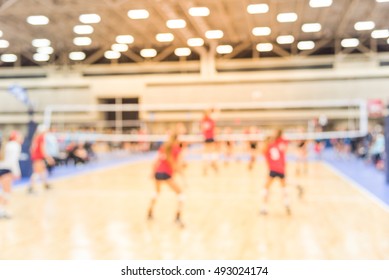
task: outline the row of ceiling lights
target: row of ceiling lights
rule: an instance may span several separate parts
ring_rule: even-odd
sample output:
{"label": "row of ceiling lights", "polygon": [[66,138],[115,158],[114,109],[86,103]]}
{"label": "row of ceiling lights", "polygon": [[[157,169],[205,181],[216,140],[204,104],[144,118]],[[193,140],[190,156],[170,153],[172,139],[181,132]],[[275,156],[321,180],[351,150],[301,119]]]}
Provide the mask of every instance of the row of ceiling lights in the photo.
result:
{"label": "row of ceiling lights", "polygon": [[[119,59],[121,56],[121,52],[124,52],[128,50],[128,46],[121,44],[114,44],[111,50],[105,52],[104,55],[106,59]],[[38,52],[33,55],[33,59],[37,61],[48,61],[53,50],[50,46],[36,48]],[[296,47],[300,50],[311,50],[315,48],[315,41],[299,41]],[[344,48],[353,47],[357,47],[360,43],[358,39],[352,38],[341,40],[341,44]],[[259,43],[256,47],[257,51],[262,52],[269,52],[273,50],[273,43]],[[230,45],[220,45],[216,47],[216,52],[220,54],[228,54],[233,52],[233,47]],[[78,51],[69,53],[69,59],[76,61],[84,60],[87,55],[83,52]],[[140,51],[140,55],[145,58],[151,58],[157,56],[157,50],[149,48],[151,49],[143,49]],[[280,36],[276,39],[278,44],[292,44],[294,41],[294,37],[290,35]],[[181,48],[176,48],[174,52],[176,56],[183,57],[191,55],[191,49],[186,47]],[[14,62],[17,60],[17,56],[13,54],[3,54],[0,59],[4,62]],[[121,46],[127,46],[124,48]]]}
{"label": "row of ceiling lights", "polygon": [[[116,59],[120,57],[120,53],[128,50],[128,45],[134,43],[134,37],[130,35],[119,35],[116,39],[116,43],[112,45],[110,50],[105,53],[105,57],[109,59]],[[84,14],[79,17],[80,22],[85,25],[76,25],[73,29],[74,33],[81,35],[93,34],[94,30],[93,26],[87,25],[101,22],[101,17],[96,14]],[[48,39],[35,39],[32,43],[34,47],[37,47],[37,53],[32,57],[37,61],[48,61],[50,56],[54,51]],[[266,4],[252,4],[247,6],[247,12],[251,14],[259,14],[268,12],[270,7]],[[149,17],[149,11],[142,9],[128,11],[128,17],[132,19],[145,19]],[[27,22],[33,25],[44,25],[49,23],[49,19],[41,15],[28,17]],[[280,13],[277,17],[278,22],[295,22],[298,18],[297,13]],[[193,16],[207,16],[211,13],[207,7],[194,7],[189,9],[189,14]],[[370,30],[375,29],[375,23],[371,21],[362,21],[355,24],[354,28],[359,31]],[[166,24],[168,28],[172,29],[185,28],[186,24],[185,20],[179,19],[168,20]],[[308,33],[321,31],[321,25],[318,23],[308,23],[302,25],[302,31]],[[310,7],[315,8],[328,7],[332,5],[333,0],[310,0]],[[267,36],[271,34],[271,27],[255,27],[252,31],[253,36]],[[219,39],[223,38],[224,34],[222,30],[210,30],[205,33],[206,39]],[[92,39],[88,37],[75,37],[72,42],[78,46],[87,46],[92,43]],[[160,42],[170,42],[174,40],[174,35],[171,33],[160,33],[156,35],[156,40]],[[277,37],[277,44],[292,44],[295,40],[292,35],[283,35]],[[355,47],[359,45],[359,40],[355,38],[342,39],[341,45],[344,47]],[[375,30],[371,33],[373,38],[389,38],[389,32],[386,28],[382,30]],[[297,44],[298,49],[303,50],[313,49],[315,45],[314,41],[302,41]],[[233,52],[233,47],[229,45],[219,45],[216,50],[219,54],[227,54]],[[201,38],[192,38],[187,41],[188,46],[195,47],[204,45],[204,40]],[[271,51],[274,46],[270,43],[262,43],[257,45],[257,50],[261,52]],[[143,49],[139,54],[144,57],[155,57],[158,52],[154,49]],[[84,52],[73,52],[69,54],[69,58],[73,60],[83,60],[86,56]],[[178,48],[174,51],[177,56],[189,56],[191,52],[190,48]],[[12,54],[4,54],[0,59],[6,62],[13,62],[17,60],[17,56]],[[9,47],[9,42],[5,40],[0,40],[0,48],[5,48]],[[375,0],[378,2],[389,2],[389,0]],[[0,30],[0,37],[4,34]]]}

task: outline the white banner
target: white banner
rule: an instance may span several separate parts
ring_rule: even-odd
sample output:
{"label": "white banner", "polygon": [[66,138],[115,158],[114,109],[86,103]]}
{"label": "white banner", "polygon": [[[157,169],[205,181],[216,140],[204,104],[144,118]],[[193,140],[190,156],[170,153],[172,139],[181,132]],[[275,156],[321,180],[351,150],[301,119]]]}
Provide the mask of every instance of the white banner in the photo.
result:
{"label": "white banner", "polygon": [[389,280],[389,261],[262,261],[257,261],[0,261],[0,279],[9,280],[31,279],[48,280],[90,280],[123,280],[128,279],[145,280],[204,279],[257,279],[280,280],[326,280],[330,279],[375,280]]}

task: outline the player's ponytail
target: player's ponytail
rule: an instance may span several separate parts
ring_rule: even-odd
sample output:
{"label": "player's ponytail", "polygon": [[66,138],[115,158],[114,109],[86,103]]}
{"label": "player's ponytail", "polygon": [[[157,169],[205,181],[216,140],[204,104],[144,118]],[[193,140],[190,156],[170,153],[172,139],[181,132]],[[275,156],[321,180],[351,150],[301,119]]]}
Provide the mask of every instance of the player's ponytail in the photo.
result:
{"label": "player's ponytail", "polygon": [[272,137],[270,136],[266,136],[266,137],[263,143],[263,150],[262,148],[263,153],[266,153],[271,142],[272,141]]}

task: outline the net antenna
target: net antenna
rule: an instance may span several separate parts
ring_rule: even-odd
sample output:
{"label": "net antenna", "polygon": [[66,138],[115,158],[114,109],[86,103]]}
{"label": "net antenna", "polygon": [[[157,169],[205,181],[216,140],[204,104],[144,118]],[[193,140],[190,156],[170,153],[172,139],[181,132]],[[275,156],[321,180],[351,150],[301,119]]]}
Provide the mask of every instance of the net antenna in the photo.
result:
{"label": "net antenna", "polygon": [[[88,123],[94,128],[96,124],[103,123],[107,124],[107,120],[101,120],[101,113],[114,112],[119,116],[118,112],[139,112],[139,120],[129,121],[124,121],[120,119],[111,122],[114,128],[109,134],[97,130],[93,135],[85,134],[86,140],[91,137],[96,141],[132,141],[161,142],[166,139],[166,125],[184,121],[195,129],[190,129],[188,134],[180,136],[182,141],[193,142],[202,142],[203,138],[197,128],[203,111],[212,108],[217,108],[219,115],[217,125],[223,127],[229,126],[236,127],[245,127],[253,125],[263,128],[259,134],[249,135],[241,133],[225,134],[218,134],[217,140],[229,140],[240,141],[255,140],[260,141],[264,139],[266,134],[266,127],[285,127],[285,137],[289,140],[317,140],[365,137],[368,133],[368,109],[366,100],[358,99],[356,100],[331,100],[271,102],[260,102],[201,104],[166,104],[146,105],[131,104],[109,105],[53,105],[46,107],[44,114],[44,124],[48,127],[62,122],[68,124],[65,117],[72,114],[82,114],[79,123],[73,121],[72,125],[80,125]],[[146,133],[142,136],[129,134],[123,126],[129,126],[141,128],[147,128],[148,132],[152,131],[152,134]],[[308,122],[314,118],[324,120],[329,124],[323,126],[319,129]],[[305,133],[293,128],[293,121],[306,124]],[[342,128],[336,128],[335,123],[342,123]],[[81,135],[77,133],[77,139]]]}

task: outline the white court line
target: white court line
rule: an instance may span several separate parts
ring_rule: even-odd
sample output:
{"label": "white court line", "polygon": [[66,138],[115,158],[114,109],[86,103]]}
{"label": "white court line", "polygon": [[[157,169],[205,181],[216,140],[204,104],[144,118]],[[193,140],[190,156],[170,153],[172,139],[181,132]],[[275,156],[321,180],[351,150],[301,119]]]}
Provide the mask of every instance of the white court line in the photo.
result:
{"label": "white court line", "polygon": [[374,195],[368,191],[358,183],[335,168],[328,163],[323,161],[322,163],[326,166],[340,177],[346,181],[352,186],[360,192],[366,196],[373,202],[389,213],[389,206],[379,199]]}

